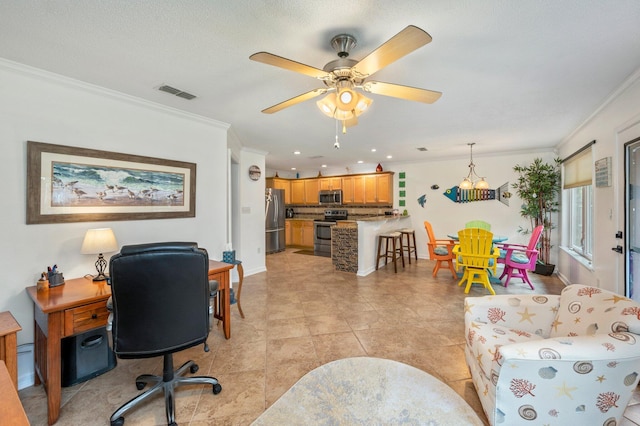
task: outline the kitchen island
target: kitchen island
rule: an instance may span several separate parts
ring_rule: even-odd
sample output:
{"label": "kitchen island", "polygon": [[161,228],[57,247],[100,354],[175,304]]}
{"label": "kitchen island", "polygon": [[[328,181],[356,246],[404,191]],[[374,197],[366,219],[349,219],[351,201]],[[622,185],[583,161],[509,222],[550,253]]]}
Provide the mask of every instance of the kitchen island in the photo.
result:
{"label": "kitchen island", "polygon": [[359,276],[365,276],[375,271],[377,251],[378,234],[411,227],[410,216],[385,216],[371,216],[340,221],[332,229],[332,261],[337,270],[348,272],[354,272]]}

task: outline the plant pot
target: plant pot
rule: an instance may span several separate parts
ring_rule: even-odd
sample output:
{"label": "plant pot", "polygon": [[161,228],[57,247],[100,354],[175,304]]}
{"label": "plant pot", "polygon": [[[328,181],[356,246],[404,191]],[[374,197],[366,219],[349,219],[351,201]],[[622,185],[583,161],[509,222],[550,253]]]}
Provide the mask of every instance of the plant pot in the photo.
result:
{"label": "plant pot", "polygon": [[555,268],[555,264],[536,264],[535,268],[534,273],[541,275],[549,276],[553,274]]}

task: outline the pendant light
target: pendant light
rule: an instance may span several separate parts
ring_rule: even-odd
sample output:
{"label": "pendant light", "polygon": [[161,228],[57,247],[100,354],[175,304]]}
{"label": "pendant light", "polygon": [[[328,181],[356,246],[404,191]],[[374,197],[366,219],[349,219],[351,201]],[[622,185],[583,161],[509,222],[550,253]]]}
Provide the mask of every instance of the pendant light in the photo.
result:
{"label": "pendant light", "polygon": [[475,165],[473,161],[472,151],[474,143],[468,143],[470,150],[470,155],[469,172],[468,174],[459,185],[459,189],[488,189],[489,185],[485,178],[477,175],[475,171]]}

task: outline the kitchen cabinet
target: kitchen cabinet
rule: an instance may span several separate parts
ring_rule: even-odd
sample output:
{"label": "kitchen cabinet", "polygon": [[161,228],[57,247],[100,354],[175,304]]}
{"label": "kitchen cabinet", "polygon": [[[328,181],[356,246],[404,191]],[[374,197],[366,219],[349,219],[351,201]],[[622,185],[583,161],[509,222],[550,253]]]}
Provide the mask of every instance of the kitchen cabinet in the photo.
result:
{"label": "kitchen cabinet", "polygon": [[319,190],[335,190],[342,189],[342,179],[339,177],[327,177],[325,178],[320,178],[318,179],[319,183]]}
{"label": "kitchen cabinet", "polygon": [[314,227],[313,220],[291,220],[290,230],[291,232],[291,241],[290,245],[300,247],[313,248],[314,232]]}
{"label": "kitchen cabinet", "polygon": [[308,221],[303,221],[302,244],[302,246],[307,247],[313,248],[314,244],[314,222],[310,220]]}
{"label": "kitchen cabinet", "polygon": [[370,204],[374,205],[385,204],[393,204],[393,173],[384,173],[382,174],[361,175],[347,176],[342,178],[343,204]]}
{"label": "kitchen cabinet", "polygon": [[284,204],[291,204],[291,181],[287,179],[275,178],[266,178],[266,188],[283,189],[284,191]]}
{"label": "kitchen cabinet", "polygon": [[293,221],[287,220],[285,222],[285,246],[289,246],[292,245],[292,229],[291,222]]}
{"label": "kitchen cabinet", "polygon": [[312,179],[298,179],[290,181],[291,187],[291,204],[297,204],[316,205],[319,203],[318,196],[318,180],[314,178]]}

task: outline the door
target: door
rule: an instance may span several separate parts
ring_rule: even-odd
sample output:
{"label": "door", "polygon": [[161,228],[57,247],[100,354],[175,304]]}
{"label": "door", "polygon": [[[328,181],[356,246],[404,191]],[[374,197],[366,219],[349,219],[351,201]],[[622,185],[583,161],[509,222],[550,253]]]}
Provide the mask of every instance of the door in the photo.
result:
{"label": "door", "polygon": [[626,166],[625,175],[625,200],[626,220],[625,226],[626,230],[625,245],[625,264],[626,286],[626,296],[636,301],[640,301],[640,226],[639,222],[640,218],[640,137],[630,142],[625,145],[625,162]]}

